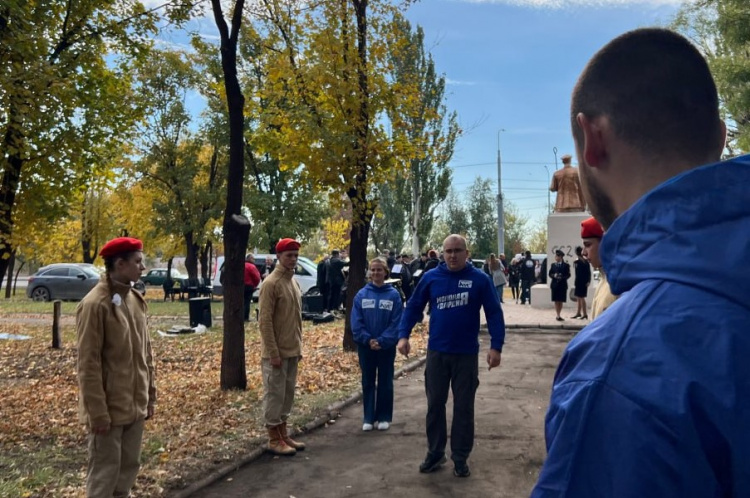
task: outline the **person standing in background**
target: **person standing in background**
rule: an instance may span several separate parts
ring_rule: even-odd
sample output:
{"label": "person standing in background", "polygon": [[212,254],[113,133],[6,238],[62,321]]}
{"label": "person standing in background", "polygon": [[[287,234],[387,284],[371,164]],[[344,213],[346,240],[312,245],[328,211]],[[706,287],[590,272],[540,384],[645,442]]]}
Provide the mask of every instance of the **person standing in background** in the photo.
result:
{"label": "person standing in background", "polygon": [[567,296],[568,286],[567,282],[570,276],[570,265],[563,260],[564,252],[559,249],[555,251],[555,263],[552,264],[549,271],[551,295],[551,299],[554,303],[556,314],[556,320],[561,321],[565,320],[561,316],[562,305],[567,301]]}
{"label": "person standing in background", "polygon": [[583,247],[577,246],[575,250],[577,258],[574,264],[574,272],[575,276],[574,285],[574,293],[577,303],[577,313],[572,318],[588,319],[586,300],[588,287],[591,282],[591,268],[589,263],[583,256]]}
{"label": "person standing in background", "polygon": [[339,250],[333,250],[327,266],[327,281],[329,288],[329,301],[328,310],[332,312],[339,311],[341,304],[341,299],[342,289],[345,282],[345,276],[343,272],[345,265],[344,261],[341,259]]}
{"label": "person standing in background", "polygon": [[324,255],[317,266],[317,270],[316,283],[322,299],[324,311],[329,311],[329,285],[327,280],[329,255]]}
{"label": "person standing in background", "polygon": [[243,293],[244,305],[244,322],[250,322],[250,315],[252,299],[254,292],[261,280],[261,277],[259,271],[253,262],[254,261],[253,254],[248,254],[244,264],[244,273],[243,277],[244,289]]}

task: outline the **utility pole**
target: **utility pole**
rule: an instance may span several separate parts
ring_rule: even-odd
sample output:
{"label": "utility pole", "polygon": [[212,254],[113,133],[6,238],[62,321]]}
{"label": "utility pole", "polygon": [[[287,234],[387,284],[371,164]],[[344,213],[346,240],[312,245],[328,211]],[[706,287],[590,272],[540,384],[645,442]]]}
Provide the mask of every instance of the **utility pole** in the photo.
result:
{"label": "utility pole", "polygon": [[553,151],[555,158],[555,171],[557,171],[558,167],[557,154],[558,150],[557,147],[553,147]]}
{"label": "utility pole", "polygon": [[498,140],[497,148],[498,188],[497,202],[498,222],[498,254],[504,254],[504,212],[502,188],[502,174],[501,161],[500,138],[500,133],[506,130],[502,129],[499,129],[497,135],[497,142]]}

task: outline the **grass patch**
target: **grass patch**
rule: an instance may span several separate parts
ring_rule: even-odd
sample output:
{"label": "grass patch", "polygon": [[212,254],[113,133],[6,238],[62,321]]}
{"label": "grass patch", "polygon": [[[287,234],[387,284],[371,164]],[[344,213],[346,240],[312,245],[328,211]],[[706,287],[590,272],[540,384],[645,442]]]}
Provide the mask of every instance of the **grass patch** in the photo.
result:
{"label": "grass patch", "polygon": [[[53,302],[36,302],[25,297],[16,297],[6,300],[0,300],[0,313],[7,313],[37,315],[53,315]],[[149,308],[149,316],[156,317],[189,317],[189,312],[188,301],[164,301],[156,296],[150,298],[147,293],[147,300]],[[223,313],[223,300],[214,297],[211,302],[211,312],[214,317],[221,317]],[[78,302],[70,301],[63,301],[61,304],[61,313],[64,315],[74,315]]]}
{"label": "grass patch", "polygon": [[[151,334],[157,373],[158,401],[154,418],[146,423],[141,470],[133,497],[163,497],[169,490],[181,488],[211,472],[216,466],[240,458],[265,440],[262,416],[262,382],[260,372],[260,342],[256,322],[246,325],[245,344],[248,388],[244,391],[223,391],[219,388],[222,342],[222,327],[215,327],[205,334],[162,338],[156,332],[157,327],[152,319]],[[0,497],[78,497],[84,495],[86,456],[86,434],[78,419],[75,331],[71,323],[63,326],[63,350],[50,350],[50,326],[25,323],[20,313],[8,313],[0,307],[0,332],[32,336],[28,341],[0,340],[0,385],[3,395],[0,405]],[[326,407],[359,389],[360,376],[357,354],[341,352],[343,320],[314,327],[306,321],[303,333],[303,360],[300,365],[297,394],[291,422],[299,427],[317,417]],[[417,355],[425,348],[423,333],[412,334],[412,345]],[[398,356],[396,369],[405,362]]]}

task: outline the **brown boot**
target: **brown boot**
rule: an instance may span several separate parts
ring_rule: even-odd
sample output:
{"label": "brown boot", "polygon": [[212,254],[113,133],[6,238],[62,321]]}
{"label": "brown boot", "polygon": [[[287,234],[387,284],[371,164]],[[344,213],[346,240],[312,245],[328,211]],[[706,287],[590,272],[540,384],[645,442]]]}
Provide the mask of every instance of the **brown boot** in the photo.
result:
{"label": "brown boot", "polygon": [[296,454],[296,450],[292,447],[286,444],[281,435],[280,425],[267,427],[269,440],[267,450],[271,453],[284,456],[291,456]]}
{"label": "brown boot", "polygon": [[305,443],[295,441],[288,435],[287,430],[287,423],[283,422],[280,426],[280,430],[281,436],[283,440],[289,447],[293,448],[298,451],[304,450],[306,446]]}

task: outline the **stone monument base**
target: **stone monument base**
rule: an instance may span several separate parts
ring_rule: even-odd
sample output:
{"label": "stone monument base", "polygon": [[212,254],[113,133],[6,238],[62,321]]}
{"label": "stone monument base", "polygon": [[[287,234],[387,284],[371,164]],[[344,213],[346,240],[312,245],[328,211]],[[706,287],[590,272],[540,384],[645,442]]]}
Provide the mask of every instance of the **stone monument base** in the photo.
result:
{"label": "stone monument base", "polygon": [[[568,282],[568,298],[563,307],[563,313],[567,314],[571,308],[574,312],[577,306],[576,300],[569,297],[574,286],[575,272],[574,268],[575,254],[575,247],[583,244],[580,237],[582,221],[591,216],[585,212],[570,212],[568,213],[554,213],[548,216],[547,265],[547,272],[555,260],[555,250],[560,249],[565,253],[564,259],[571,267],[571,276]],[[551,299],[551,292],[548,284],[537,284],[531,287],[531,302],[533,308],[544,309],[555,309]],[[588,293],[587,304],[589,308],[591,303],[590,299],[593,295],[591,286]]]}

